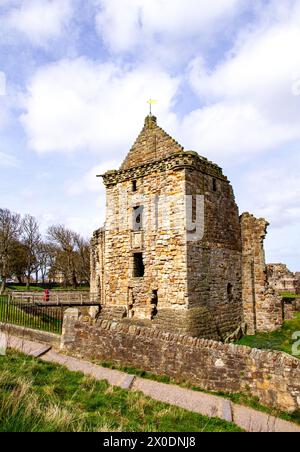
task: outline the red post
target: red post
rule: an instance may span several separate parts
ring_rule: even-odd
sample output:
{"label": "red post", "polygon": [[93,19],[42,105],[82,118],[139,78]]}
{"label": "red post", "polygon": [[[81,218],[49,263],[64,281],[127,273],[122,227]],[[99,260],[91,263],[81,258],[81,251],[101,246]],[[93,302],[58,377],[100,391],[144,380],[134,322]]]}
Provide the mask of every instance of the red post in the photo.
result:
{"label": "red post", "polygon": [[47,288],[44,292],[44,300],[45,302],[49,302],[50,296],[49,290]]}

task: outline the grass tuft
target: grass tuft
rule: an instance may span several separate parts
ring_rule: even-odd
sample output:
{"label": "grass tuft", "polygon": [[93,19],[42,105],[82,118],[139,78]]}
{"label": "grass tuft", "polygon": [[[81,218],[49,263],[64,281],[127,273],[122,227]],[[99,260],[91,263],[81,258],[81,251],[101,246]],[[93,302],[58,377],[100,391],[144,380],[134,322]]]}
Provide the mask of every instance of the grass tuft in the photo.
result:
{"label": "grass tuft", "polygon": [[[248,346],[252,348],[263,349],[275,350],[284,352],[288,354],[293,355],[292,350],[293,345],[295,341],[293,338],[293,334],[296,332],[300,332],[300,313],[297,313],[293,320],[286,321],[282,327],[276,331],[269,333],[259,333],[253,336],[246,336],[236,343],[242,345]],[[296,357],[300,359],[300,355]]]}

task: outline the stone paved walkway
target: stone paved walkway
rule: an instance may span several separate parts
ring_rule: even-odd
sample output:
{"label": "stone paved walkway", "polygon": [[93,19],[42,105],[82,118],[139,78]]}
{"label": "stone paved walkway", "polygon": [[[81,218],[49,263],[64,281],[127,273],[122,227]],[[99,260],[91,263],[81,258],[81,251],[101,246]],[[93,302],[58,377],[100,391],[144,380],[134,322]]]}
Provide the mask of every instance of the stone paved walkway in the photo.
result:
{"label": "stone paved walkway", "polygon": [[63,365],[71,371],[79,371],[98,380],[105,380],[111,385],[130,390],[139,391],[155,400],[167,403],[187,410],[193,412],[212,417],[217,417],[234,423],[248,432],[300,432],[300,426],[274,417],[247,407],[234,404],[227,399],[183,388],[173,385],[160,383],[155,381],[143,379],[115,370],[104,368],[86,361],[64,355],[51,350],[43,344],[26,340],[18,337],[10,336],[8,346],[13,349],[28,355],[36,357],[44,361]]}

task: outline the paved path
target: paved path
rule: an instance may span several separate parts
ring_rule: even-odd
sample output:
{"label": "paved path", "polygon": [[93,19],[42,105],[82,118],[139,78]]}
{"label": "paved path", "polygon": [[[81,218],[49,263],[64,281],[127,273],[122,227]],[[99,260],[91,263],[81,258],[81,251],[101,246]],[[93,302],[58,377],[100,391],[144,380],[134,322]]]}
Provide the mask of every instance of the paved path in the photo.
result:
{"label": "paved path", "polygon": [[163,402],[200,414],[219,418],[234,423],[248,432],[300,432],[300,426],[274,417],[247,407],[234,404],[227,399],[183,388],[173,385],[160,383],[155,381],[138,378],[120,371],[104,368],[86,361],[64,355],[51,350],[43,344],[11,336],[8,345],[11,348],[31,356],[38,357],[43,361],[60,364],[72,371],[79,371],[98,380],[105,380],[111,385],[130,390],[139,391],[155,400]]}

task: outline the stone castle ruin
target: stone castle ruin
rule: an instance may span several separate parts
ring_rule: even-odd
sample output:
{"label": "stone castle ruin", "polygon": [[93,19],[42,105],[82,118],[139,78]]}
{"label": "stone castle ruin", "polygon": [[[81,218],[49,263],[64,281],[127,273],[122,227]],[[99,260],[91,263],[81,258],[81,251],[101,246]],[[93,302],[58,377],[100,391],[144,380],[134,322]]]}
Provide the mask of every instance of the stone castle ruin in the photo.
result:
{"label": "stone castle ruin", "polygon": [[268,264],[267,269],[268,279],[272,287],[281,294],[289,293],[290,294],[300,294],[300,273],[294,273],[289,270],[285,264],[280,263],[278,264]]}
{"label": "stone castle ruin", "polygon": [[117,321],[190,336],[216,340],[227,341],[245,332],[246,324],[248,333],[260,331],[273,331],[283,323],[283,308],[281,298],[269,283],[263,245],[268,223],[247,213],[240,216],[231,185],[221,168],[194,152],[187,151],[157,125],[157,120],[153,115],[149,115],[140,134],[119,170],[110,171],[102,176],[106,189],[106,219],[104,227],[95,232],[92,240],[91,273],[91,292],[96,295],[101,307],[100,318],[112,321]]}
{"label": "stone castle ruin", "polygon": [[103,177],[107,193],[105,226],[93,234],[91,256],[91,298],[98,306],[72,308],[65,311],[61,347],[64,352],[78,357],[134,367],[206,390],[230,393],[245,393],[258,398],[264,405],[293,413],[300,409],[300,362],[298,358],[278,352],[228,344],[246,332],[273,331],[283,323],[286,311],[281,297],[269,281],[263,245],[269,223],[246,213],[240,216],[230,183],[219,167],[196,153],[186,151],[157,125],[156,117],[149,115],[143,129],[119,170],[109,171]]}

